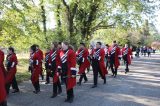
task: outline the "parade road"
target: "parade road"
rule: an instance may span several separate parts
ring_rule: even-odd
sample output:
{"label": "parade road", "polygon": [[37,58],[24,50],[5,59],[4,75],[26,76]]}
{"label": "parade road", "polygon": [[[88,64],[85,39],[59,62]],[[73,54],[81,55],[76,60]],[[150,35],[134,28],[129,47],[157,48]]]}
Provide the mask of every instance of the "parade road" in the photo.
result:
{"label": "parade road", "polygon": [[72,104],[64,102],[66,95],[65,91],[65,87],[63,84],[63,93],[59,95],[55,98],[53,99],[49,97],[52,95],[52,84],[47,85],[46,86],[45,81],[41,81],[41,92],[38,94],[34,94],[32,91],[34,90],[32,85],[30,81],[28,81],[24,82],[19,85],[20,89],[20,93],[13,94],[9,93],[11,94],[8,97],[8,106],[160,106],[160,55],[156,54],[151,57],[146,57],[134,58],[130,67],[130,72],[127,74],[124,73],[124,67],[123,65],[119,68],[118,75],[115,79],[111,76],[111,72],[109,69],[109,74],[107,77],[107,84],[103,86],[103,81],[99,78],[98,84],[98,88],[91,88],[93,81],[92,71],[90,71],[87,75],[89,79],[89,80],[86,84],[82,83],[81,87],[77,85],[75,89],[75,99],[73,103]]}

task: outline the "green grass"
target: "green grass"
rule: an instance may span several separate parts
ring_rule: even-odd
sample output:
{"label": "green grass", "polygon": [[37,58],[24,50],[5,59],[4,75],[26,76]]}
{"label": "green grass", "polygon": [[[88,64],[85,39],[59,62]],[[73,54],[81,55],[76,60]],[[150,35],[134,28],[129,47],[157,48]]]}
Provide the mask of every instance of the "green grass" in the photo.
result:
{"label": "green grass", "polygon": [[28,72],[28,59],[18,59],[17,71],[16,76],[17,82],[19,83],[30,79],[30,72]]}

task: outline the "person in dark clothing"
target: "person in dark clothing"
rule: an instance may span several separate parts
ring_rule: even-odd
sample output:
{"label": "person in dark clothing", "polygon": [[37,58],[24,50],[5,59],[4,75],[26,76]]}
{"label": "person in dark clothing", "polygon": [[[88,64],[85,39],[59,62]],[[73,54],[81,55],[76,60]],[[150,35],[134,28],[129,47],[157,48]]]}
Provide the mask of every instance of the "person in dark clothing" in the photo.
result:
{"label": "person in dark clothing", "polygon": [[136,57],[139,57],[140,49],[138,46],[136,49]]}
{"label": "person in dark clothing", "polygon": [[108,57],[109,53],[108,55],[109,49],[109,45],[107,43],[104,50],[105,50],[105,56],[106,64],[106,68],[107,70],[110,66],[109,65],[109,55]]}
{"label": "person in dark clothing", "polygon": [[56,47],[58,46],[57,42],[53,42],[51,46],[51,49],[49,57],[49,65],[50,69],[53,74],[53,93],[51,97],[51,98],[55,98],[56,96],[62,92],[62,90],[60,82],[59,76],[61,72],[60,71],[61,67],[60,52],[60,50]]}
{"label": "person in dark clothing", "polygon": [[62,49],[64,49],[60,52],[61,62],[62,74],[60,75],[64,75],[63,76],[66,87],[67,98],[66,98],[65,102],[67,102],[72,103],[74,98],[74,87],[76,84],[76,73],[77,73],[76,69],[77,71],[76,66],[76,54],[73,50],[73,49],[69,47],[69,43],[67,42],[63,42],[62,45]]}
{"label": "person in dark clothing", "polygon": [[49,84],[50,83],[50,79],[51,73],[49,67],[49,61],[50,49],[48,48],[45,54],[45,63],[46,77],[46,83],[44,84]]}
{"label": "person in dark clothing", "polygon": [[109,55],[110,63],[110,67],[112,71],[113,75],[111,75],[115,78],[117,76],[117,72],[118,68],[120,65],[119,59],[121,58],[121,54],[120,49],[117,44],[116,41],[113,41],[113,43],[111,47],[109,49]]}
{"label": "person in dark clothing", "polygon": [[129,72],[129,65],[131,64],[132,54],[132,50],[128,47],[128,43],[127,45],[126,43],[124,48],[122,48],[122,55],[123,59],[125,62],[126,66],[125,73]]}
{"label": "person in dark clothing", "polygon": [[104,81],[104,84],[106,84],[106,74],[108,74],[108,72],[105,66],[104,60],[105,58],[105,53],[104,49],[101,48],[101,42],[97,42],[96,47],[97,48],[93,51],[92,56],[93,54],[92,59],[92,63],[93,73],[93,77],[94,83],[92,87],[93,88],[97,87],[98,77],[98,73],[99,73],[101,77]]}

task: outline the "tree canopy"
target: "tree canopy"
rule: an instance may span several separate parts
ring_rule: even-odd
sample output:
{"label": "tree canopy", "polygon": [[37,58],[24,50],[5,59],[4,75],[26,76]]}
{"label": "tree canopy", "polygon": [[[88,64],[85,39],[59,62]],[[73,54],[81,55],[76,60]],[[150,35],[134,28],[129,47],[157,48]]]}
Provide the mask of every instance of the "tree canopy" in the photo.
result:
{"label": "tree canopy", "polygon": [[[42,48],[46,48],[53,41],[60,41],[67,40],[72,44],[76,46],[81,41],[88,43],[92,40],[102,40],[106,43],[110,43],[113,39],[118,40],[120,44],[129,43],[133,45],[148,44],[155,40],[160,40],[159,34],[154,26],[154,24],[150,24],[150,22],[154,21],[155,13],[159,8],[160,1],[153,0],[153,2],[146,0],[1,0],[0,5],[1,14],[0,23],[0,45],[5,46],[14,46],[20,50],[28,49],[28,46],[34,43],[38,43]],[[54,22],[55,26],[51,28],[48,24]],[[143,41],[145,37],[146,41]],[[54,14],[53,16],[50,14]],[[52,21],[48,20],[51,19]]]}

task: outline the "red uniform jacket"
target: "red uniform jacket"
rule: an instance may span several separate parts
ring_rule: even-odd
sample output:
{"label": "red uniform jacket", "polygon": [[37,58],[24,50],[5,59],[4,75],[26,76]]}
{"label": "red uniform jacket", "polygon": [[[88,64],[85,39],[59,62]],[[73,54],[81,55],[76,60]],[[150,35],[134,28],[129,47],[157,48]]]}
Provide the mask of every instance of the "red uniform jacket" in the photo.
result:
{"label": "red uniform jacket", "polygon": [[34,85],[37,81],[39,81],[39,75],[41,70],[40,67],[41,64],[40,63],[41,59],[40,61],[39,55],[36,51],[35,53],[32,53],[30,59],[30,63],[33,71],[32,72],[31,80]]}
{"label": "red uniform jacket", "polygon": [[1,68],[0,69],[0,104],[5,101],[7,96],[5,86],[5,82],[4,75]]}
{"label": "red uniform jacket", "polygon": [[37,52],[39,54],[39,58],[42,60],[39,62],[42,62],[43,58],[43,51],[39,49]]}
{"label": "red uniform jacket", "polygon": [[39,56],[40,57],[38,57],[40,61],[39,60],[40,66],[40,74],[42,75],[43,70],[42,67],[43,55],[43,51],[39,49],[38,48],[37,52]]}
{"label": "red uniform jacket", "polygon": [[[60,62],[61,64],[60,55],[60,50],[53,50],[55,51],[51,50],[50,52],[49,59],[49,66],[50,64],[52,68],[50,69],[54,72],[53,79],[53,83],[56,83],[59,79],[59,75],[58,68],[60,68]],[[55,63],[56,66],[52,67],[52,62],[56,62]]]}
{"label": "red uniform jacket", "polygon": [[3,62],[4,64],[4,55],[3,51],[0,50],[0,66],[1,70],[5,76],[6,74],[5,68]]}
{"label": "red uniform jacket", "polygon": [[124,55],[128,55],[127,56],[128,63],[130,66],[131,62],[132,50],[129,48],[123,48],[122,51],[122,56]]}
{"label": "red uniform jacket", "polygon": [[17,69],[16,67],[18,62],[17,59],[17,57],[15,53],[11,53],[13,54],[7,55],[7,61],[6,59],[7,63],[7,64],[11,64],[6,66],[9,66],[7,68],[7,72],[6,81],[7,83],[11,83],[16,73]]}
{"label": "red uniform jacket", "polygon": [[[115,62],[115,67],[118,68],[120,66],[119,57],[121,57],[121,52],[119,47],[115,46],[114,47],[110,47],[108,53],[109,51],[109,55],[110,57],[113,52],[115,53],[115,57],[113,61]],[[111,60],[110,59],[110,61],[111,61]]]}
{"label": "red uniform jacket", "polygon": [[[76,78],[71,77],[72,75],[71,69],[72,70],[76,70],[76,54],[73,50],[69,49],[67,52],[61,51],[60,54],[61,59],[61,63],[65,62],[63,61],[67,62],[67,67],[68,65],[67,69],[68,67],[67,74],[68,78],[67,76],[67,83],[66,81],[67,85],[67,90],[71,89],[72,88],[76,85]],[[65,60],[64,61],[62,57],[65,57],[66,56]]]}
{"label": "red uniform jacket", "polygon": [[[99,58],[98,58],[101,71],[103,76],[106,76],[104,75],[108,74],[108,72],[105,66],[105,62],[104,61],[105,57],[105,53],[104,49],[100,49],[99,54]],[[93,52],[92,55],[93,53],[93,59],[96,54],[96,50],[95,48]]]}
{"label": "red uniform jacket", "polygon": [[88,59],[89,54],[88,49],[84,48],[86,49],[80,49],[78,50],[76,56],[77,54],[77,58],[82,58],[82,63],[79,67],[79,71],[78,74],[81,74],[85,72],[86,68],[90,67],[90,63]]}

